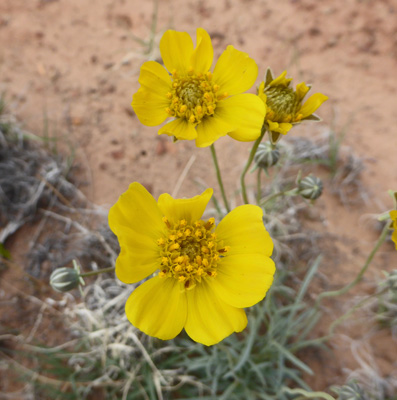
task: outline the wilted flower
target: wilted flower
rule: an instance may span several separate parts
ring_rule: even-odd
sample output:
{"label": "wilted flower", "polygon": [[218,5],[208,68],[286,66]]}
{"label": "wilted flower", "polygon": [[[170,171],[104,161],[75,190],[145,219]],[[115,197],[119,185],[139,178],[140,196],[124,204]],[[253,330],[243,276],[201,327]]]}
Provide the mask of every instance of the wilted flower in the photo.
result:
{"label": "wilted flower", "polygon": [[212,189],[208,189],[198,196],[186,199],[175,199],[163,193],[156,202],[146,189],[138,183],[132,183],[109,212],[109,226],[119,239],[121,251],[116,263],[116,275],[123,283],[134,283],[156,274],[136,288],[128,299],[125,309],[129,321],[146,334],[165,340],[172,339],[184,329],[193,340],[208,345],[215,344],[234,332],[241,332],[246,326],[247,320],[244,308],[252,306],[263,299],[272,282],[275,269],[274,263],[271,259],[273,243],[263,224],[261,208],[251,205],[246,205],[235,208],[216,227],[214,217],[207,220],[200,219],[213,193]]}
{"label": "wilted flower", "polygon": [[132,106],[142,124],[149,126],[158,126],[170,117],[175,118],[160,129],[158,133],[169,135],[181,140],[195,140],[198,147],[207,147],[226,134],[239,141],[253,141],[259,137],[265,114],[265,107],[254,94],[240,94],[251,88],[257,78],[258,68],[254,60],[245,53],[237,50],[231,45],[222,53],[215,66],[213,74],[210,70],[213,60],[213,49],[210,37],[204,29],[197,28],[197,45],[193,49],[193,43],[189,33],[166,30],[160,42],[160,50],[165,67],[154,61],[145,62],[141,68],[139,80],[141,86],[133,97]]}
{"label": "wilted flower", "polygon": [[267,69],[265,81],[261,83],[258,89],[258,95],[266,105],[267,109],[266,113],[265,124],[269,131],[269,135],[273,145],[279,140],[282,134],[286,135],[292,126],[305,120],[320,120],[320,118],[313,113],[329,98],[321,93],[314,94],[310,97],[302,104],[304,98],[311,87],[303,82],[297,85],[295,90],[289,86],[293,78],[286,78],[286,70],[278,77],[274,80],[271,70]]}
{"label": "wilted flower", "polygon": [[299,194],[303,197],[307,199],[314,200],[320,197],[322,193],[323,189],[323,184],[320,178],[317,177],[313,175],[310,175],[306,177],[299,181],[298,186]]}

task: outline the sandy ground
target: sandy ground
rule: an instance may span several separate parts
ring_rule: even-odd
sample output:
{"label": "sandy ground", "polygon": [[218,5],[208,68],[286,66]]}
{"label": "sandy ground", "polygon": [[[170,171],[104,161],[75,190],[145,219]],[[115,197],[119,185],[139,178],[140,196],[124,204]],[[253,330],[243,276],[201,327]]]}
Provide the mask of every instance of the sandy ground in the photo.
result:
{"label": "sandy ground", "polygon": [[[308,137],[331,128],[338,132],[347,132],[343,146],[363,160],[365,168],[361,181],[368,194],[367,201],[353,207],[345,207],[329,191],[318,203],[325,230],[339,238],[338,245],[344,255],[330,261],[331,267],[324,272],[330,288],[335,288],[353,278],[376,239],[376,234],[363,216],[388,210],[393,206],[386,190],[397,189],[397,115],[395,111],[397,92],[397,0],[348,0],[341,2],[326,0],[281,0],[276,2],[261,0],[184,1],[180,0],[159,0],[156,34],[151,38],[153,3],[134,0],[0,0],[0,92],[5,92],[11,110],[24,122],[27,129],[40,134],[48,123],[48,134],[59,139],[60,148],[71,146],[76,150],[78,162],[84,166],[87,196],[95,203],[109,207],[133,180],[141,182],[156,196],[166,191],[183,196],[196,195],[199,190],[197,182],[217,189],[209,149],[196,149],[193,142],[172,143],[170,138],[157,136],[157,129],[141,125],[130,107],[132,95],[137,89],[140,64],[147,60],[159,58],[158,43],[164,30],[171,28],[188,32],[194,36],[196,27],[204,27],[213,38],[216,58],[229,43],[246,52],[257,61],[259,68],[258,85],[269,65],[277,75],[286,69],[295,82],[303,81],[314,84],[312,91],[326,94],[331,99],[319,109],[324,122],[294,128],[289,135]],[[356,365],[348,349],[349,343],[335,341],[333,352],[320,357],[313,386],[323,389]],[[226,137],[219,140],[216,145],[228,193],[238,190],[238,178],[251,144],[243,144]],[[397,347],[388,335],[380,340],[372,340],[368,347],[376,353],[382,374],[390,374],[396,365],[389,349]],[[380,270],[396,267],[397,259],[392,247],[385,245],[375,260],[375,265],[368,277],[380,278]],[[189,161],[192,166],[180,186],[176,184]],[[336,302],[331,305],[336,310],[342,307],[342,303]]]}

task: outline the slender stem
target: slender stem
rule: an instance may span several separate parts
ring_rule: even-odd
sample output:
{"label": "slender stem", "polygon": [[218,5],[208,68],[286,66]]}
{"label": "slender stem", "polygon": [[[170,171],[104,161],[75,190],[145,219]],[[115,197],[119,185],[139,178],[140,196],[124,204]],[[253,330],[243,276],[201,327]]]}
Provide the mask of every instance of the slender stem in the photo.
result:
{"label": "slender stem", "polygon": [[315,306],[318,307],[322,299],[326,297],[333,297],[345,294],[360,281],[365,273],[378,250],[385,240],[387,236],[389,229],[389,223],[386,223],[381,234],[378,239],[374,247],[368,257],[364,265],[361,269],[356,278],[351,282],[342,288],[338,290],[325,292],[320,294],[317,299]]}
{"label": "slender stem", "polygon": [[284,195],[287,191],[279,191],[281,192],[277,192],[272,195],[271,195],[263,200],[260,204],[262,206],[266,205],[268,202],[280,196]]}
{"label": "slender stem", "polygon": [[263,200],[261,201],[260,206],[264,207],[267,203],[276,198],[284,195],[293,196],[295,196],[299,194],[299,191],[296,187],[295,189],[291,189],[278,192],[275,193],[269,196]]}
{"label": "slender stem", "polygon": [[79,275],[83,278],[85,277],[97,275],[103,273],[111,272],[115,271],[115,267],[108,267],[110,268],[106,268],[94,271],[87,272]]}
{"label": "slender stem", "polygon": [[333,335],[336,328],[355,311],[360,308],[367,302],[375,297],[379,296],[385,293],[388,289],[384,288],[381,292],[375,293],[367,297],[366,297],[356,304],[349,309],[330,325],[329,332],[329,336]]}
{"label": "slender stem", "polygon": [[260,205],[261,195],[261,176],[262,168],[258,168],[257,175],[257,205]]}
{"label": "slender stem", "polygon": [[220,170],[218,163],[215,148],[213,143],[210,148],[213,161],[216,172],[217,178],[221,193],[224,203],[227,213],[231,212],[230,211],[229,205],[227,199],[224,188]]}
{"label": "slender stem", "polygon": [[259,137],[255,142],[251,150],[249,157],[245,166],[242,172],[240,179],[242,195],[245,204],[249,203],[246,191],[245,178],[246,174],[248,171],[251,165],[258,147],[263,138],[266,131],[266,128],[262,127],[261,135]]}
{"label": "slender stem", "polygon": [[149,47],[149,53],[152,51],[155,37],[157,28],[158,12],[158,0],[154,0],[154,7],[152,15],[152,20],[150,37],[149,44],[148,49]]}

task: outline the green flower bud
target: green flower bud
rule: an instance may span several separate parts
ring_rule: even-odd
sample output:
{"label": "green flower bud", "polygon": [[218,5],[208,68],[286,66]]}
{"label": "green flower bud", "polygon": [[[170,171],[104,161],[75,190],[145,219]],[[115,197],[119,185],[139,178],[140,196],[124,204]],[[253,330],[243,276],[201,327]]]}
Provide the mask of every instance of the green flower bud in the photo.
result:
{"label": "green flower bud", "polygon": [[260,167],[266,169],[276,164],[280,157],[280,151],[276,148],[269,142],[265,142],[260,144],[256,152],[254,159],[255,163]]}
{"label": "green flower bud", "polygon": [[349,383],[341,387],[337,388],[335,388],[335,392],[337,392],[338,396],[338,400],[369,400],[368,396],[367,396],[362,387],[360,387],[357,383],[353,382],[349,382]]}
{"label": "green flower bud", "polygon": [[387,273],[385,282],[388,287],[392,292],[393,293],[397,295],[397,270],[394,270],[389,273]]}
{"label": "green flower bud", "polygon": [[314,200],[320,197],[322,193],[323,189],[323,185],[321,179],[313,175],[310,175],[299,181],[298,186],[299,193],[302,197],[307,199]]}
{"label": "green flower bud", "polygon": [[80,275],[79,271],[75,268],[62,267],[57,269],[53,271],[50,277],[50,284],[53,289],[59,292],[66,292],[78,287],[79,285],[84,283]]}

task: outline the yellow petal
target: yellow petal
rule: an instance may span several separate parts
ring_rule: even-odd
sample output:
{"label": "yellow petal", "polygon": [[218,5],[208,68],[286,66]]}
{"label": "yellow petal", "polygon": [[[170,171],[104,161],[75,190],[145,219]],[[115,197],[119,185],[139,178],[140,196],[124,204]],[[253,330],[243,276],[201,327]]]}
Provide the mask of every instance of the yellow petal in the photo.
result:
{"label": "yellow petal", "polygon": [[299,83],[296,87],[296,95],[299,101],[301,101],[306,95],[310,89],[311,88],[304,83],[306,82],[301,82],[303,83]]}
{"label": "yellow petal", "polygon": [[136,327],[148,335],[164,340],[172,339],[180,333],[185,323],[187,314],[187,302],[185,292],[181,291],[180,285],[177,280],[170,278],[161,278],[157,276],[145,282],[133,291],[126,303],[125,309],[128,320]]}
{"label": "yellow petal", "polygon": [[258,74],[258,67],[254,60],[248,56],[248,54],[235,49],[233,46],[229,45],[226,50],[222,53],[217,62],[214,70],[213,81],[220,86],[219,92],[222,93],[226,92],[229,96],[232,95],[242,93],[250,89],[255,82]]}
{"label": "yellow petal", "polygon": [[208,72],[211,67],[213,60],[213,49],[210,37],[208,33],[202,28],[197,28],[197,45],[193,52],[191,63],[193,70],[197,73],[199,72],[204,73]]}
{"label": "yellow petal", "polygon": [[193,289],[186,292],[188,304],[188,314],[185,326],[186,333],[195,341],[208,346],[215,344],[219,342],[234,332],[240,332],[247,326],[247,319],[243,309],[230,306],[217,297],[209,283],[204,280]]}
{"label": "yellow petal", "polygon": [[171,74],[174,70],[180,73],[186,73],[190,67],[191,60],[193,53],[193,43],[191,38],[187,32],[179,32],[172,30],[167,30],[164,34],[160,41],[160,51],[165,66]]}
{"label": "yellow petal", "polygon": [[280,133],[283,133],[281,134],[286,135],[292,127],[293,125],[289,123],[280,123],[279,126]]}
{"label": "yellow petal", "polygon": [[208,203],[213,193],[213,189],[208,188],[203,193],[192,198],[182,199],[175,199],[169,194],[165,193],[159,196],[158,205],[164,215],[172,222],[176,222],[183,219],[189,222],[195,222],[201,218]]}
{"label": "yellow petal", "polygon": [[249,307],[261,301],[265,296],[273,281],[273,277],[275,272],[275,266],[273,260],[266,256],[257,254],[249,255],[227,255],[219,261],[217,272],[218,273],[216,277],[211,283],[215,293],[225,302],[230,305],[238,308]]}
{"label": "yellow petal", "polygon": [[280,123],[274,122],[267,120],[267,122],[269,126],[269,130],[273,132],[282,133],[280,134],[286,135],[293,125],[289,123]]}
{"label": "yellow petal", "polygon": [[168,123],[161,128],[158,132],[159,135],[164,134],[170,136],[174,136],[180,140],[192,140],[197,138],[197,132],[193,125],[188,122],[185,118],[176,118],[176,119]]}
{"label": "yellow petal", "polygon": [[169,104],[169,100],[164,96],[160,95],[156,92],[153,92],[142,87],[133,95],[133,100],[131,105],[139,119],[141,123],[147,126],[153,126],[160,125],[169,115],[165,111]]}
{"label": "yellow petal", "polygon": [[165,111],[170,101],[166,96],[171,88],[171,79],[165,68],[155,61],[148,61],[143,64],[140,71],[139,83],[141,84],[141,88],[133,97],[132,106],[138,117],[143,124],[149,126],[153,126],[161,124],[169,115]]}
{"label": "yellow petal", "polygon": [[276,122],[274,122],[270,120],[266,120],[266,121],[269,126],[269,130],[271,131],[278,132],[279,130],[279,124]]}
{"label": "yellow petal", "polygon": [[288,87],[290,83],[292,80],[292,78],[287,79],[286,77],[287,71],[284,71],[283,73],[279,75],[280,76],[274,79],[274,80],[270,82],[269,86],[281,86]]}
{"label": "yellow petal", "polygon": [[171,90],[171,80],[170,76],[162,65],[154,61],[147,61],[141,66],[139,80],[138,80],[142,87],[144,87],[149,90],[155,92],[160,96],[166,97],[167,92]]}
{"label": "yellow petal", "polygon": [[156,240],[164,234],[165,228],[162,218],[162,214],[155,200],[145,188],[140,184],[135,182],[131,184],[126,192],[121,195],[115,205],[110,209],[108,217],[110,229],[117,235],[121,248],[121,252],[116,262],[116,274],[120,280],[126,283],[136,282],[149,275],[157,269],[158,249]]}
{"label": "yellow petal", "polygon": [[302,115],[302,119],[307,117],[312,114],[327,100],[328,100],[328,97],[320,93],[316,93],[309,97],[302,107],[299,111],[299,115],[300,113]]}
{"label": "yellow petal", "polygon": [[161,235],[164,229],[161,212],[155,200],[152,196],[141,184],[135,182],[130,184],[128,190],[120,196],[118,200],[111,208],[109,212],[109,225],[112,231],[118,236],[122,234],[125,228],[131,229],[143,235],[156,239]]}
{"label": "yellow petal", "polygon": [[159,267],[159,259],[160,255],[159,248],[156,241],[149,237],[128,228],[123,228],[121,233],[118,237],[121,250],[116,262],[116,275],[120,281],[128,284],[138,282],[154,273]]}
{"label": "yellow petal", "polygon": [[226,99],[219,102],[215,110],[215,114],[229,124],[233,126],[233,130],[227,134],[234,139],[240,141],[252,141],[258,138],[260,135],[266,112],[266,108],[262,100],[258,96],[251,94],[240,94]]}
{"label": "yellow petal", "polygon": [[226,215],[216,228],[215,232],[218,238],[223,241],[224,245],[231,247],[227,255],[261,254],[259,255],[270,256],[273,250],[273,242],[263,223],[263,213],[260,207],[252,205],[244,205],[236,208]]}
{"label": "yellow petal", "polygon": [[208,117],[203,119],[197,126],[197,132],[196,147],[206,147],[212,144],[218,139],[233,130],[233,125],[228,124],[224,119],[218,117],[216,114],[212,117]]}

